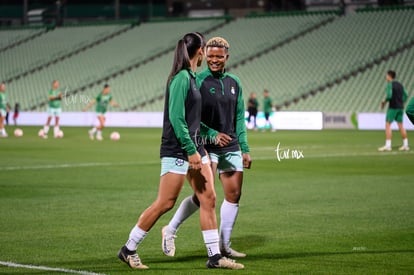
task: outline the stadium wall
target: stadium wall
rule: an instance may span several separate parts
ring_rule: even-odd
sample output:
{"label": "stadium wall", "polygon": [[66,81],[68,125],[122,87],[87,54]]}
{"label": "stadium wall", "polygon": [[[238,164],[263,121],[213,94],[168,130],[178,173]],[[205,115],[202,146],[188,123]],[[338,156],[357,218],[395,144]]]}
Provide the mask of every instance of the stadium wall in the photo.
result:
{"label": "stadium wall", "polygon": [[[357,129],[362,130],[383,130],[385,126],[385,113],[333,113],[311,112],[275,112],[271,114],[270,119],[276,130],[317,130],[339,128]],[[163,116],[163,112],[108,112],[106,115],[106,127],[149,127],[158,128],[162,127]],[[96,114],[92,112],[63,112],[60,121],[61,126],[83,126],[88,127],[97,123],[96,118]],[[18,125],[27,126],[42,126],[45,122],[48,115],[44,112],[20,112],[18,119]],[[260,129],[266,127],[265,120],[263,112],[259,112],[257,118],[257,125]],[[414,130],[414,125],[410,123],[405,114],[404,121],[404,125],[407,130]],[[392,128],[394,131],[398,129],[397,125],[393,123]],[[247,127],[251,129],[252,123],[247,123]]]}

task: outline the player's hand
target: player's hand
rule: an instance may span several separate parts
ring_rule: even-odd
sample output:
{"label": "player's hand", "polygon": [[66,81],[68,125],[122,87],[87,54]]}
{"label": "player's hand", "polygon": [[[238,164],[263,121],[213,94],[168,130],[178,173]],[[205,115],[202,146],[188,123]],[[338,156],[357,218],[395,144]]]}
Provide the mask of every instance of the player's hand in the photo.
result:
{"label": "player's hand", "polygon": [[383,109],[385,107],[386,101],[382,101],[381,104],[381,109]]}
{"label": "player's hand", "polygon": [[215,142],[215,144],[220,146],[221,147],[227,146],[230,142],[232,140],[231,137],[226,134],[222,133],[219,132],[216,137]]}
{"label": "player's hand", "polygon": [[251,167],[252,160],[251,159],[250,154],[246,153],[244,153],[242,154],[243,162],[243,167],[247,169],[250,169]]}
{"label": "player's hand", "polygon": [[197,170],[201,169],[201,164],[202,164],[201,160],[201,156],[197,151],[195,154],[188,156],[189,167],[190,165],[191,169],[195,169]]}

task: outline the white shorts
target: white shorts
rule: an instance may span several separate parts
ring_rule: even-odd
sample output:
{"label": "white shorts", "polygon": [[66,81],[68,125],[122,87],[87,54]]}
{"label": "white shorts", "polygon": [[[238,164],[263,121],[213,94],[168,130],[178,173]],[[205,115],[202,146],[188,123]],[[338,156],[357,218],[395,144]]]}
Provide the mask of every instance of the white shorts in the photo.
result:
{"label": "white shorts", "polygon": [[[189,166],[189,162],[178,158],[170,157],[163,157],[161,160],[161,171],[160,176],[162,176],[168,173],[172,173],[177,174],[186,175],[188,171],[188,170],[192,168]],[[209,159],[207,155],[202,157],[202,164],[210,164]]]}
{"label": "white shorts", "polygon": [[48,107],[47,112],[49,117],[50,116],[60,116],[61,112],[62,112],[62,108],[54,108]]}
{"label": "white shorts", "polygon": [[217,163],[217,171],[220,173],[238,171],[243,171],[243,160],[241,151],[237,151],[233,152],[229,152],[220,154],[210,153],[209,154],[210,158],[212,162]]}

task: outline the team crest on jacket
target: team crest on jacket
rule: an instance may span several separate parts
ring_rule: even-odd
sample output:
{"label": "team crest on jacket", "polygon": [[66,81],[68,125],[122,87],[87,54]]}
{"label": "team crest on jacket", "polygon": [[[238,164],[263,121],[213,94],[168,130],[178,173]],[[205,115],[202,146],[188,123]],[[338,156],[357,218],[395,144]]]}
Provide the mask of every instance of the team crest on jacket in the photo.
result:
{"label": "team crest on jacket", "polygon": [[215,94],[215,88],[213,87],[212,88],[211,87],[209,91],[211,94]]}
{"label": "team crest on jacket", "polygon": [[231,90],[231,92],[234,96],[235,92],[235,89],[232,85]]}
{"label": "team crest on jacket", "polygon": [[176,166],[183,166],[184,162],[184,160],[180,159],[177,158],[175,162]]}

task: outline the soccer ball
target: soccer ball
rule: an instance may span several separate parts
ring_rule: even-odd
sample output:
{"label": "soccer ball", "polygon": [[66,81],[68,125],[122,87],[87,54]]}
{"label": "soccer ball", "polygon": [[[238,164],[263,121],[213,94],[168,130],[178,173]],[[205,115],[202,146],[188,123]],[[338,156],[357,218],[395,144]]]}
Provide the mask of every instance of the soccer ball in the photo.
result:
{"label": "soccer ball", "polygon": [[23,135],[23,130],[19,128],[17,128],[16,130],[15,128],[14,135],[17,137],[22,137]]}
{"label": "soccer ball", "polygon": [[112,132],[110,135],[110,139],[114,141],[118,141],[120,138],[120,134],[117,132]]}
{"label": "soccer ball", "polygon": [[62,130],[58,130],[60,131],[56,133],[58,134],[55,135],[55,138],[63,138],[64,136],[64,134]]}

